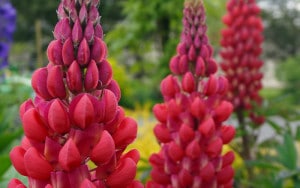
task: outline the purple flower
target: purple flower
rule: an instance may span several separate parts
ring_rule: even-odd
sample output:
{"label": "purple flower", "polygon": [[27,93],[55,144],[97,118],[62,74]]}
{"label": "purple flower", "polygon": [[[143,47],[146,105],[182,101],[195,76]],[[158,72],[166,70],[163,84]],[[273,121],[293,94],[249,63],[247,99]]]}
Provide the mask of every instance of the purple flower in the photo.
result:
{"label": "purple flower", "polygon": [[16,12],[12,5],[11,5],[9,1],[2,1],[0,4],[0,69],[1,69],[5,68],[8,64],[8,55],[10,50],[10,46],[13,38],[13,33],[15,29],[16,17]]}

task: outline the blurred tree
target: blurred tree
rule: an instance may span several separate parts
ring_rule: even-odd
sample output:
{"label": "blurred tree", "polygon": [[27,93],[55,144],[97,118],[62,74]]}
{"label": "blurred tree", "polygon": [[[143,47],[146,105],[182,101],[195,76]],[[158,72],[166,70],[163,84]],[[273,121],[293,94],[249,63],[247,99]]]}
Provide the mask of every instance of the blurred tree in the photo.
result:
{"label": "blurred tree", "polygon": [[300,50],[300,37],[298,37],[300,30],[300,0],[258,0],[263,10],[263,14],[265,29],[265,54],[267,57],[278,58],[284,59],[290,56],[295,56]]}

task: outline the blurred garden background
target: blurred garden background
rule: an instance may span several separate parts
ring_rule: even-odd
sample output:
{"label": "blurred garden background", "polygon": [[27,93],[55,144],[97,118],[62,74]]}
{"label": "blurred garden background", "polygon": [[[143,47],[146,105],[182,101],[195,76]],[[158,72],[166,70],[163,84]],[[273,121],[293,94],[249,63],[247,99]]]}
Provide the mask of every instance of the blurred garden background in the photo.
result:
{"label": "blurred garden background", "polygon": [[[237,155],[235,165],[235,187],[300,187],[300,65],[300,0],[256,0],[261,8],[264,27],[264,36],[263,53],[261,57],[264,62],[263,72],[264,76],[261,94],[265,98],[259,113],[266,117],[266,122],[258,128],[251,130],[254,139],[251,144],[254,158],[250,161],[245,161],[239,156],[240,146],[240,136],[244,133],[237,131],[236,139],[225,149],[234,149]],[[169,72],[169,60],[175,53],[182,28],[182,18],[183,0],[166,1],[158,0],[102,0],[100,8],[101,20],[105,35],[104,39],[108,47],[108,58],[113,67],[114,77],[120,85],[122,92],[121,105],[127,110],[127,114],[134,117],[140,126],[139,137],[133,147],[138,147],[142,157],[139,168],[139,178],[145,180],[148,176],[150,166],[147,163],[147,157],[154,151],[158,151],[158,146],[152,133],[152,129],[156,122],[152,114],[152,105],[163,101],[159,89],[160,82]],[[20,103],[33,96],[30,79],[33,71],[37,68],[47,65],[46,49],[49,43],[53,38],[52,32],[57,20],[56,10],[60,0],[45,1],[37,0],[11,0],[11,4],[15,7],[17,15],[17,21],[9,56],[8,66],[1,68],[0,95],[0,187],[5,187],[10,178],[19,176],[11,166],[8,154],[14,144],[19,143],[23,133],[18,114]],[[224,26],[221,18],[226,13],[225,0],[207,1],[205,3],[207,17],[208,33],[210,41],[214,48],[215,58],[219,61],[221,30]],[[245,171],[249,168],[254,170],[250,181]],[[236,126],[236,117],[232,116],[229,122]]]}

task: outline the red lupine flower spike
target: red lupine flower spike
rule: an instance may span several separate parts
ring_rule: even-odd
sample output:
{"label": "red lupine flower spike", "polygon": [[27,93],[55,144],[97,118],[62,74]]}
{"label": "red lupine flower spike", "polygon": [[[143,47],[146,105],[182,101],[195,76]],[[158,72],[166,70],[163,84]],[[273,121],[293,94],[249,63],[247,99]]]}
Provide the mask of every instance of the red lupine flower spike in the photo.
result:
{"label": "red lupine flower spike", "polygon": [[161,146],[161,151],[157,154],[152,154],[149,160],[153,168],[150,174],[152,179],[146,185],[147,188],[158,187],[195,187],[199,188],[232,186],[234,172],[231,167],[232,159],[230,155],[226,155],[224,158],[226,165],[222,166],[222,156],[221,152],[224,144],[229,142],[233,139],[235,131],[232,126],[224,126],[223,122],[228,119],[233,109],[232,104],[224,100],[224,96],[227,92],[229,86],[226,78],[216,76],[217,68],[217,62],[212,58],[213,50],[206,35],[205,14],[202,0],[186,0],[184,11],[183,25],[184,27],[181,37],[181,41],[177,46],[177,53],[170,61],[170,69],[172,73],[162,80],[160,87],[164,99],[164,103],[155,105],[152,111],[159,122],[154,129],[154,133]]}
{"label": "red lupine flower spike", "polygon": [[227,97],[234,105],[234,109],[236,112],[241,111],[246,111],[253,122],[258,125],[262,124],[264,121],[263,117],[254,113],[256,107],[261,106],[261,98],[258,94],[262,87],[261,82],[263,75],[260,70],[263,64],[259,57],[262,51],[261,45],[263,41],[262,33],[263,29],[262,21],[259,16],[260,12],[259,8],[256,4],[255,0],[251,1],[240,0],[242,1],[228,0],[227,7],[228,13],[223,18],[223,23],[227,26],[222,31],[222,37],[221,44],[223,48],[220,53],[223,60],[221,66],[230,84],[229,91]]}
{"label": "red lupine flower spike", "polygon": [[[143,186],[139,182],[134,180],[136,173],[136,165],[139,160],[139,154],[137,150],[132,150],[127,153],[123,153],[128,145],[137,137],[137,125],[134,120],[125,116],[124,111],[118,104],[121,97],[121,91],[119,85],[113,78],[113,70],[107,59],[107,48],[103,38],[103,32],[100,22],[100,16],[98,10],[100,0],[61,0],[57,13],[59,20],[54,29],[54,39],[47,48],[48,65],[35,71],[32,77],[32,87],[36,95],[33,100],[28,100],[21,105],[19,111],[25,135],[20,146],[15,146],[9,154],[13,165],[20,174],[28,177],[29,187],[40,187],[53,188],[62,187],[66,188],[95,187],[99,188],[118,187],[138,188]],[[26,187],[19,181],[14,179],[9,183],[9,188]]]}

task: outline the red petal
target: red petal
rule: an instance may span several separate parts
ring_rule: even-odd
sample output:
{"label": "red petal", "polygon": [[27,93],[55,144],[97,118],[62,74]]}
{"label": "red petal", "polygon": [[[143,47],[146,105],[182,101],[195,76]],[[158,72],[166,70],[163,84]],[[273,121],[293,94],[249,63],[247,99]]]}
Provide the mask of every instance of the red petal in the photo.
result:
{"label": "red petal", "polygon": [[81,157],[77,147],[72,139],[69,139],[62,148],[59,153],[59,163],[64,170],[69,171],[75,168],[80,166],[81,162]]}
{"label": "red petal", "polygon": [[130,184],[133,180],[136,174],[136,165],[134,161],[130,158],[126,158],[124,159],[119,161],[119,164],[113,173],[108,176],[106,181],[108,186],[113,187],[124,187]]}
{"label": "red petal", "polygon": [[115,141],[116,148],[121,148],[125,147],[129,144],[133,142],[133,141],[136,137],[137,133],[137,126],[136,122],[132,119],[127,117],[122,121],[117,130],[113,136],[113,138]]}
{"label": "red petal", "polygon": [[218,171],[217,178],[218,183],[224,184],[228,182],[232,179],[234,175],[234,171],[232,167],[231,166],[227,166],[224,168],[219,172]]}
{"label": "red petal", "polygon": [[70,110],[70,115],[74,122],[76,126],[77,126],[83,129],[87,126],[94,122],[95,118],[95,112],[93,104],[90,97],[89,98],[88,94],[83,94],[75,97],[72,101],[69,108]]}
{"label": "red petal", "polygon": [[83,39],[80,43],[80,44],[78,48],[77,57],[77,61],[80,65],[85,66],[90,62],[90,51],[88,43],[86,39],[84,37]]}
{"label": "red petal", "polygon": [[208,155],[212,157],[216,157],[218,154],[219,156],[222,150],[222,146],[223,144],[221,139],[220,138],[216,138],[216,139],[210,142],[207,147],[207,151],[206,151]]}
{"label": "red petal", "polygon": [[10,152],[9,154],[10,158],[11,161],[16,170],[21,174],[25,176],[27,176],[27,174],[24,163],[24,156],[26,151],[21,147],[19,146],[15,146]]}
{"label": "red petal", "polygon": [[189,143],[186,149],[186,155],[190,157],[191,159],[195,159],[199,158],[201,151],[201,149],[198,142],[195,140],[193,140],[193,141]]}
{"label": "red petal", "polygon": [[130,158],[137,164],[140,158],[140,155],[138,150],[137,149],[133,149],[131,150],[125,154],[124,155],[123,154],[121,158]]}
{"label": "red petal", "polygon": [[180,74],[180,71],[178,66],[179,62],[179,60],[180,56],[176,55],[178,56],[173,56],[170,61],[169,66],[169,67],[172,72],[172,73],[176,74]]}
{"label": "red petal", "polygon": [[98,142],[101,136],[103,127],[96,123],[94,123],[83,130],[77,129],[78,130],[72,129],[72,131],[70,133],[70,138],[72,138],[78,149],[81,155],[82,159],[85,159],[85,157],[88,157],[93,148]]}
{"label": "red petal", "polygon": [[62,147],[59,143],[55,141],[48,137],[46,137],[44,153],[45,158],[51,163],[54,163],[58,161],[58,159],[59,153]]}
{"label": "red petal", "polygon": [[31,177],[40,180],[46,180],[50,178],[50,173],[53,169],[53,168],[48,161],[45,160],[34,147],[31,147],[31,148],[27,150],[24,156],[24,164],[29,177]]}
{"label": "red petal", "polygon": [[112,68],[108,61],[105,60],[103,61],[98,65],[99,73],[99,79],[101,82],[99,86],[102,87],[109,84],[112,78]]}
{"label": "red petal", "polygon": [[222,132],[221,137],[224,144],[227,144],[234,138],[235,134],[235,128],[231,126],[222,126]]}
{"label": "red petal", "polygon": [[196,97],[193,101],[190,107],[191,114],[196,117],[196,118],[201,119],[204,117],[206,111],[206,107],[204,102],[203,101],[203,100],[198,97]]}
{"label": "red petal", "polygon": [[38,141],[44,141],[46,137],[48,134],[47,130],[39,114],[36,109],[32,108],[30,109],[24,113],[22,121],[23,125],[24,133],[27,137]]}
{"label": "red petal", "polygon": [[166,143],[170,141],[171,141],[171,136],[169,131],[167,127],[163,124],[158,124],[154,127],[154,131],[153,129],[155,135],[159,141],[159,142]]}
{"label": "red petal", "polygon": [[112,80],[111,80],[109,84],[106,88],[107,89],[111,91],[115,94],[117,101],[119,102],[121,98],[121,91],[119,86],[117,82],[118,81]]}
{"label": "red petal", "polygon": [[105,89],[103,95],[103,96],[100,102],[104,104],[103,105],[105,109],[105,113],[104,117],[103,122],[110,122],[115,116],[117,108],[117,101],[115,96],[114,93],[109,90]]}
{"label": "red petal", "polygon": [[51,172],[51,183],[54,188],[58,188],[71,187],[68,175],[68,173],[64,171],[54,171],[56,172]]}
{"label": "red petal", "polygon": [[196,62],[195,73],[197,76],[203,76],[205,72],[205,63],[202,57],[198,57]]}
{"label": "red petal", "polygon": [[91,91],[95,89],[96,89],[97,86],[99,81],[99,74],[97,66],[94,60],[91,60],[91,61],[88,66],[87,68],[85,77],[84,82],[84,86],[86,91]]}
{"label": "red petal", "polygon": [[82,75],[81,70],[77,61],[73,61],[73,62],[69,68],[68,69],[66,75],[67,83],[68,87],[72,92],[77,93],[81,92],[83,88],[83,86]]}
{"label": "red petal", "polygon": [[70,129],[70,122],[68,114],[66,108],[62,102],[58,99],[55,99],[51,104],[48,113],[48,118],[47,118],[49,126],[56,132],[60,134],[62,134],[68,132]]}
{"label": "red petal", "polygon": [[97,188],[90,180],[86,179],[81,183],[80,188]]}
{"label": "red petal", "polygon": [[182,150],[180,146],[178,146],[175,142],[171,142],[168,146],[169,146],[167,151],[170,158],[175,162],[181,160],[184,155],[184,151]]}
{"label": "red petal", "polygon": [[191,72],[187,72],[187,74],[186,72],[182,79],[182,89],[187,92],[189,93],[193,93],[191,92],[195,91],[195,80],[193,74]]}
{"label": "red petal", "polygon": [[232,164],[235,158],[234,152],[232,151],[227,152],[224,156],[223,154],[222,161],[222,168],[226,167],[227,166]]}
{"label": "red petal", "polygon": [[56,65],[63,65],[62,52],[62,50],[63,46],[61,41],[59,40],[54,40],[53,42],[52,40],[48,46],[47,50],[47,54],[49,61]]}
{"label": "red petal", "polygon": [[215,174],[215,170],[213,164],[209,162],[205,167],[201,169],[200,175],[203,180],[207,182],[213,179]]}
{"label": "red petal", "polygon": [[[83,33],[81,25],[79,19],[77,19],[73,27],[72,32],[72,40],[75,46],[78,46],[83,37]],[[72,48],[73,50],[73,47]]]}
{"label": "red petal", "polygon": [[233,110],[233,107],[231,103],[226,101],[222,101],[219,105],[215,110],[214,119],[218,122],[222,122],[228,119],[230,116]]}
{"label": "red petal", "polygon": [[114,141],[110,134],[105,130],[104,130],[99,141],[94,148],[92,152],[90,157],[92,161],[96,163],[97,165],[101,165],[106,163],[109,162],[112,157],[115,153],[115,146]]}
{"label": "red petal", "polygon": [[[92,44],[92,43],[94,39],[94,29],[93,24],[91,20],[90,19],[87,23],[87,24],[84,31],[84,36],[88,43],[91,44]],[[97,8],[96,11],[98,12]],[[89,14],[91,13],[90,11]]]}
{"label": "red petal", "polygon": [[164,103],[162,104],[155,104],[155,106],[153,108],[153,112],[155,116],[160,122],[165,123],[167,119],[167,107]]}
{"label": "red petal", "polygon": [[104,62],[102,61],[105,59],[107,55],[107,48],[105,43],[101,38],[95,37],[94,39],[94,43],[92,47],[91,58],[95,60],[96,63]]}
{"label": "red petal", "polygon": [[184,187],[191,187],[191,186],[193,182],[193,177],[187,170],[183,169],[182,169],[179,174],[179,180],[180,184]]}
{"label": "red petal", "polygon": [[47,100],[52,98],[49,92],[48,93],[47,84],[47,80],[48,72],[47,68],[39,68],[33,73],[31,83],[34,90],[37,94],[38,95],[43,98]]}
{"label": "red petal", "polygon": [[209,96],[215,94],[217,91],[218,87],[218,83],[217,78],[213,75],[211,75],[205,86],[205,94]]}
{"label": "red petal", "polygon": [[211,118],[209,118],[205,120],[199,125],[198,129],[202,135],[203,134],[206,137],[210,137],[215,131],[215,124],[213,119]]}
{"label": "red petal", "polygon": [[54,29],[54,36],[56,39],[64,41],[71,36],[71,28],[69,23],[69,19],[68,18],[64,18],[60,20],[56,25]]}
{"label": "red petal", "polygon": [[73,62],[75,58],[74,51],[73,43],[71,38],[68,38],[64,44],[63,43],[62,54],[63,64],[67,66],[68,66]]}
{"label": "red petal", "polygon": [[12,178],[7,186],[7,188],[26,188],[26,186],[19,180],[15,178],[13,178],[13,180]]}
{"label": "red petal", "polygon": [[22,119],[23,116],[25,112],[29,109],[34,108],[34,105],[31,99],[29,99],[27,100],[21,104],[19,111],[20,118]]}
{"label": "red petal", "polygon": [[47,84],[47,88],[52,97],[57,97],[61,99],[63,99],[66,97],[66,93],[65,86],[63,79],[63,75],[62,68],[59,66],[55,66],[48,70]]}
{"label": "red petal", "polygon": [[184,142],[188,142],[192,140],[193,138],[194,140],[195,134],[195,133],[193,129],[189,126],[185,124],[182,124],[180,128],[179,133],[180,139]]}

